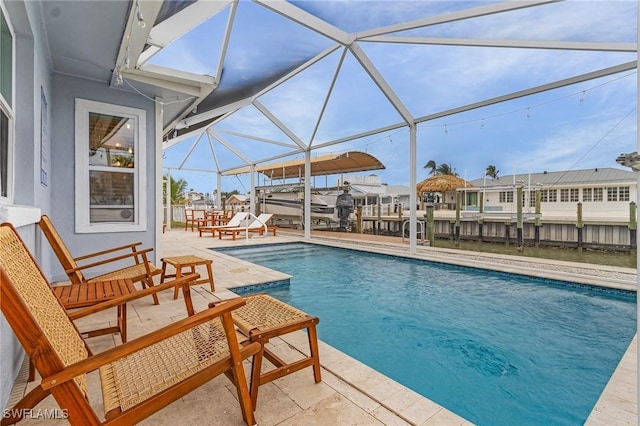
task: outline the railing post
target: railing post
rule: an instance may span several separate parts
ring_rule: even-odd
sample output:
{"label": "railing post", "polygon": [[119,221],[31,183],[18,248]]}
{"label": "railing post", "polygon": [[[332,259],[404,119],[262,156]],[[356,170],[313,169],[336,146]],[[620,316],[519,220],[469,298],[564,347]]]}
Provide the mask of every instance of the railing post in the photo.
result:
{"label": "railing post", "polygon": [[583,212],[582,208],[583,206],[581,202],[577,202],[577,221],[576,225],[577,231],[577,243],[579,251],[582,251],[583,241],[583,230],[584,226],[583,221]]}
{"label": "railing post", "polygon": [[523,236],[523,215],[522,202],[523,188],[522,184],[518,184],[516,191],[516,195],[517,199],[516,201],[517,221],[517,247],[519,251],[522,251],[524,247]]}
{"label": "railing post", "polygon": [[630,248],[634,251],[637,247],[637,206],[635,202],[630,202],[629,212],[630,216],[629,226],[630,236]]}

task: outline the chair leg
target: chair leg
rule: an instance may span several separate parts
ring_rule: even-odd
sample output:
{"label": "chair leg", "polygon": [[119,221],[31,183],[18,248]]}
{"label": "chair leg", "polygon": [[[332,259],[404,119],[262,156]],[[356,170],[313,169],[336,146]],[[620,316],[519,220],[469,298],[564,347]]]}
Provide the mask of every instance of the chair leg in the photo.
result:
{"label": "chair leg", "polygon": [[120,332],[122,343],[126,343],[127,339],[127,304],[118,305],[117,310],[117,319],[118,325]]}
{"label": "chair leg", "polygon": [[19,422],[28,411],[28,410],[33,408],[51,393],[47,390],[45,391],[41,386],[37,386],[26,395],[13,407],[4,411],[1,422],[1,426],[10,425]]}
{"label": "chair leg", "polygon": [[[141,281],[143,288],[143,289],[147,287],[154,287],[153,278],[146,278]],[[159,305],[159,300],[157,294],[158,293],[153,293],[152,296],[154,301],[154,305]]]}
{"label": "chair leg", "polygon": [[250,391],[251,401],[253,408],[257,407],[257,399],[260,383],[261,370],[262,366],[263,354],[264,349],[262,348],[259,353],[253,356],[252,363],[250,385]]}
{"label": "chair leg", "polygon": [[321,368],[319,358],[319,352],[316,328],[315,326],[310,326],[307,330],[307,334],[309,342],[310,354],[313,361],[314,378],[316,383],[321,383]]}
{"label": "chair leg", "polygon": [[[180,266],[176,266],[175,278],[176,280],[180,278],[182,275],[182,267]],[[174,288],[174,293],[173,298],[175,301],[178,297],[179,291],[180,290],[178,286],[177,286],[175,287]]]}
{"label": "chair leg", "polygon": [[28,382],[31,382],[35,380],[35,368],[32,360],[30,359],[29,358],[28,375]]}
{"label": "chair leg", "polygon": [[215,285],[213,276],[211,263],[207,263],[206,267],[207,269],[210,285],[211,291],[214,292],[215,292]]}

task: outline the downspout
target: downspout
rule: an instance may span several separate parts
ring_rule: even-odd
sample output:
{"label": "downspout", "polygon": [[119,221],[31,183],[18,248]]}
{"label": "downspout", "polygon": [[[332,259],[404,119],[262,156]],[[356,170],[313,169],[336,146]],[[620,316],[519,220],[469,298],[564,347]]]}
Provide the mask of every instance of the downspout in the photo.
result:
{"label": "downspout", "polygon": [[[163,190],[162,164],[163,162],[162,135],[163,111],[162,103],[156,97],[155,104],[154,148],[155,160],[155,201],[154,205],[155,213],[155,262],[157,266],[162,258],[161,247],[162,232],[164,219]],[[147,208],[145,205],[143,208]]]}

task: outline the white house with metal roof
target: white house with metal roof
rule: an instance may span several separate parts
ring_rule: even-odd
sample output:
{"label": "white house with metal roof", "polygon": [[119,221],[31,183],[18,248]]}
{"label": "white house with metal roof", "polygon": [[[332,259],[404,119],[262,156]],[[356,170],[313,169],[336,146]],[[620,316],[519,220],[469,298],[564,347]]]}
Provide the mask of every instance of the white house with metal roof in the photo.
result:
{"label": "white house with metal roof", "polygon": [[472,188],[458,189],[465,193],[463,210],[467,212],[479,211],[480,198],[484,197],[483,211],[490,215],[493,211],[507,213],[516,212],[516,187],[522,185],[523,213],[535,213],[535,193],[538,188],[540,192],[542,218],[547,219],[576,219],[577,204],[582,202],[582,213],[585,220],[617,221],[629,220],[630,202],[637,202],[637,177],[635,172],[613,168],[593,168],[595,169],[574,170],[508,175],[495,178],[485,177],[471,181]]}

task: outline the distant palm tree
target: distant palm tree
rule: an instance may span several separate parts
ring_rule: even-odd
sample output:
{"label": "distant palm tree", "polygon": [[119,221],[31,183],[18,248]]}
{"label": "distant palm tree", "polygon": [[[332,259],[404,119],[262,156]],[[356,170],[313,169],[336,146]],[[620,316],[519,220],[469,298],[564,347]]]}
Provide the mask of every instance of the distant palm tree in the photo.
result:
{"label": "distant palm tree", "polygon": [[495,179],[499,179],[498,175],[499,173],[499,169],[498,171],[495,165],[488,165],[486,169],[485,175],[490,177],[495,180]]}
{"label": "distant palm tree", "polygon": [[[184,204],[186,200],[185,197],[185,192],[188,184],[186,180],[182,179],[183,178],[176,180],[172,177],[170,177],[170,189],[171,203],[174,205]],[[165,202],[167,200],[162,200]]]}
{"label": "distant palm tree", "polygon": [[438,165],[435,170],[435,174],[442,175],[447,175],[458,176],[458,175],[452,165],[448,163],[445,163]]}
{"label": "distant palm tree", "polygon": [[428,174],[432,175],[436,173],[436,170],[437,166],[435,161],[433,160],[429,160],[423,168],[427,169],[431,169],[430,173]]}

